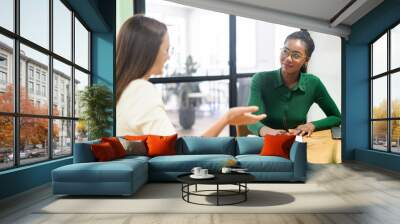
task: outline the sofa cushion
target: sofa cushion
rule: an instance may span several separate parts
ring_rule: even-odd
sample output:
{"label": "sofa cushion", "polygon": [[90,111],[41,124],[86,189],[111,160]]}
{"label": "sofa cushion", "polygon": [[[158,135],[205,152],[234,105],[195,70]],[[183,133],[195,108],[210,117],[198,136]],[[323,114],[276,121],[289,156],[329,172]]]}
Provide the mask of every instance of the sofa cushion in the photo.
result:
{"label": "sofa cushion", "polygon": [[140,140],[126,140],[125,138],[121,138],[121,136],[119,139],[125,150],[127,156],[131,155],[135,155],[146,156],[147,154],[147,152],[146,143]]}
{"label": "sofa cushion", "polygon": [[146,170],[147,163],[141,160],[137,159],[131,159],[130,161],[124,160],[119,160],[104,162],[80,163],[72,164],[60,167],[52,171],[53,181],[62,182],[128,182],[132,181],[132,177],[134,172],[143,172],[143,175],[147,176],[147,168]]}
{"label": "sofa cushion", "polygon": [[142,135],[136,136],[130,135],[126,135],[122,137],[127,140],[139,140],[145,142],[148,136],[149,135]]}
{"label": "sofa cushion", "polygon": [[[146,156],[145,156],[129,155],[131,156],[126,156],[126,157],[115,160],[112,161],[115,162],[124,162],[131,163],[131,162],[136,160],[144,162],[149,162],[147,161],[151,158]],[[135,163],[134,161],[133,163]]]}
{"label": "sofa cushion", "polygon": [[236,139],[237,143],[236,150],[236,155],[253,154],[259,154],[263,146],[263,138],[261,137],[237,137]]}
{"label": "sofa cushion", "polygon": [[211,155],[186,155],[164,156],[154,157],[149,160],[149,169],[151,172],[158,171],[168,172],[172,171],[177,172],[191,172],[192,167],[202,167],[208,169],[212,172],[218,171],[226,164],[229,159],[236,159],[230,155],[217,155],[213,154]]}
{"label": "sofa cushion", "polygon": [[295,139],[296,135],[289,134],[269,135],[268,134],[264,136],[264,144],[262,149],[260,153],[260,155],[265,156],[278,156],[283,157],[289,159],[290,149]]}
{"label": "sofa cushion", "polygon": [[212,154],[217,154],[234,155],[235,151],[235,142],[233,137],[203,137],[185,136],[181,137],[177,143],[177,154],[191,155]]}
{"label": "sofa cushion", "polygon": [[176,134],[169,136],[150,135],[148,135],[146,142],[148,150],[148,156],[152,157],[156,156],[171,155],[175,155],[176,153],[176,146],[177,134]]}
{"label": "sofa cushion", "polygon": [[121,158],[126,156],[126,152],[123,146],[117,137],[104,137],[100,139],[102,140],[100,141],[104,142],[108,142],[112,147],[114,151],[117,158]]}
{"label": "sofa cushion", "polygon": [[270,156],[250,155],[239,155],[235,157],[238,161],[241,168],[247,168],[249,172],[292,172],[293,170],[293,163],[289,160],[282,157],[274,156]]}
{"label": "sofa cushion", "polygon": [[98,144],[93,144],[91,145],[91,149],[96,159],[96,161],[100,161],[101,162],[113,160],[118,158],[115,151],[110,143],[107,142],[103,142]]}

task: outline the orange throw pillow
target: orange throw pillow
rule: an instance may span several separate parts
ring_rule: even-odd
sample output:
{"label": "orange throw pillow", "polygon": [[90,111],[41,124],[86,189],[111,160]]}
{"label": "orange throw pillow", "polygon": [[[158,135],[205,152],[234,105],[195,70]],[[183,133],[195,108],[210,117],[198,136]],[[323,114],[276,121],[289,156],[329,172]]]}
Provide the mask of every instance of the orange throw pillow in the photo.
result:
{"label": "orange throw pillow", "polygon": [[125,157],[126,155],[126,151],[121,143],[118,138],[114,137],[103,137],[101,140],[101,142],[108,142],[112,147],[114,151],[117,158]]}
{"label": "orange throw pillow", "polygon": [[93,144],[91,145],[91,149],[97,161],[103,162],[104,161],[108,161],[116,159],[117,157],[113,148],[111,144],[107,142],[103,142],[98,144]]}
{"label": "orange throw pillow", "polygon": [[150,135],[148,136],[146,141],[148,149],[148,156],[152,157],[156,156],[167,155],[175,155],[176,153],[176,146],[177,134],[169,136],[164,136]]}
{"label": "orange throw pillow", "polygon": [[148,136],[149,135],[134,136],[127,135],[123,137],[125,138],[124,139],[131,141],[141,141],[145,142]]}
{"label": "orange throw pillow", "polygon": [[268,135],[264,136],[264,142],[263,147],[260,153],[260,155],[265,156],[278,156],[283,157],[289,159],[290,149],[294,141],[296,136],[294,135],[282,134],[280,135]]}

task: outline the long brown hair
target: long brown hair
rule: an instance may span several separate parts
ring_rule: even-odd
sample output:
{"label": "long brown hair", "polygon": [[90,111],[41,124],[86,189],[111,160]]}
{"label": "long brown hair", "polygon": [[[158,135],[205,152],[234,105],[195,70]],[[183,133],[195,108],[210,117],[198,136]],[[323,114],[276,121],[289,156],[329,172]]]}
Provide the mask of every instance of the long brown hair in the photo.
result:
{"label": "long brown hair", "polygon": [[116,97],[117,103],[125,89],[132,80],[142,78],[154,64],[160,47],[164,36],[167,31],[166,25],[154,19],[146,17],[142,15],[135,15],[124,22],[120,30],[117,38],[116,51]]}

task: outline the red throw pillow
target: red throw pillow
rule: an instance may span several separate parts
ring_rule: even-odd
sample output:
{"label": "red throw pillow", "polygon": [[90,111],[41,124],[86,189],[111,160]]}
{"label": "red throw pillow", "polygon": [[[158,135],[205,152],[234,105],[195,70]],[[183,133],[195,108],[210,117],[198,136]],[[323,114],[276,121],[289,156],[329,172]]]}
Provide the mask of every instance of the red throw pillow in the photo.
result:
{"label": "red throw pillow", "polygon": [[101,142],[106,142],[110,143],[110,144],[115,152],[117,158],[125,157],[126,155],[126,151],[123,146],[120,142],[118,138],[114,137],[103,137],[101,140]]}
{"label": "red throw pillow", "polygon": [[109,161],[117,158],[117,157],[113,148],[111,144],[107,142],[103,142],[98,144],[93,144],[91,145],[91,149],[97,161]]}
{"label": "red throw pillow", "polygon": [[177,134],[169,136],[167,136],[149,135],[146,141],[148,149],[148,156],[155,157],[153,156],[170,155],[175,155],[176,153],[176,146]]}
{"label": "red throw pillow", "polygon": [[294,135],[282,134],[280,135],[268,135],[264,136],[264,142],[263,147],[260,153],[260,155],[265,156],[278,156],[283,157],[289,159],[290,149],[294,141],[296,136]]}

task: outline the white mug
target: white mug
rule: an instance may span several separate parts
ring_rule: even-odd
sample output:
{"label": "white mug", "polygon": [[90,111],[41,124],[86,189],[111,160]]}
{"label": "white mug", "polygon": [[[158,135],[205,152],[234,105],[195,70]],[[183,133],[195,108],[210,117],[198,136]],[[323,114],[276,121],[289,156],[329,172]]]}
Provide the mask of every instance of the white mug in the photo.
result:
{"label": "white mug", "polygon": [[200,176],[207,176],[208,174],[208,169],[201,169],[200,172]]}
{"label": "white mug", "polygon": [[194,175],[198,175],[196,176],[201,175],[200,172],[202,169],[202,167],[194,167],[194,169],[193,167],[191,171]]}
{"label": "white mug", "polygon": [[233,170],[231,168],[227,167],[222,167],[222,168],[221,172],[224,173],[229,173]]}

